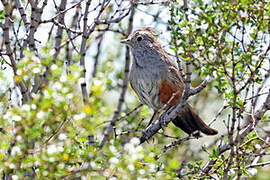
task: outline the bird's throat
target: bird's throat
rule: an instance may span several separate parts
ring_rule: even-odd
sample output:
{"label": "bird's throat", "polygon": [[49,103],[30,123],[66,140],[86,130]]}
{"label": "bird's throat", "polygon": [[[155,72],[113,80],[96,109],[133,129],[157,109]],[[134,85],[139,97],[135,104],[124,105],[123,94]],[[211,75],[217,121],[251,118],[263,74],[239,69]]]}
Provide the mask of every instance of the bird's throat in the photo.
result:
{"label": "bird's throat", "polygon": [[136,66],[136,67],[140,68],[144,68],[142,61],[141,63],[134,55],[134,62]]}

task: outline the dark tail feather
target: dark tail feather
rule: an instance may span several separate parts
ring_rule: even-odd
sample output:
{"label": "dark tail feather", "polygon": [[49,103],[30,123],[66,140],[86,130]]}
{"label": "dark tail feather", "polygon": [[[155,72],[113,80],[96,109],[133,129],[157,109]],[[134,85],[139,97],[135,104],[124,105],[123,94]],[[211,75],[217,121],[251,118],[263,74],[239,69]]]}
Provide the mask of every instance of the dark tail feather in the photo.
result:
{"label": "dark tail feather", "polygon": [[[191,134],[195,132],[195,131],[199,131],[202,132],[207,135],[215,135],[219,132],[216,130],[211,128],[203,122],[203,121],[199,116],[188,103],[182,108],[181,112],[173,121],[174,124],[188,134]],[[201,136],[198,134],[194,136]]]}

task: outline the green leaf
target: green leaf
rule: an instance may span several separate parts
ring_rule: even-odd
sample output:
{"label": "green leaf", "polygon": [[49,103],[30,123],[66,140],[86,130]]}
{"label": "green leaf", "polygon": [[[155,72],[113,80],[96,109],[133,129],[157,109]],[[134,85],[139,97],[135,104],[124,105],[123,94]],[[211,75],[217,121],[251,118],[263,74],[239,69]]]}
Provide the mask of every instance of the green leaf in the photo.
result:
{"label": "green leaf", "polygon": [[178,160],[174,159],[170,161],[169,166],[173,169],[174,169],[178,168],[180,164]]}
{"label": "green leaf", "polygon": [[193,169],[195,167],[191,164],[189,164],[187,165],[189,169]]}
{"label": "green leaf", "polygon": [[0,10],[0,20],[4,20],[5,18],[5,11],[4,10]]}

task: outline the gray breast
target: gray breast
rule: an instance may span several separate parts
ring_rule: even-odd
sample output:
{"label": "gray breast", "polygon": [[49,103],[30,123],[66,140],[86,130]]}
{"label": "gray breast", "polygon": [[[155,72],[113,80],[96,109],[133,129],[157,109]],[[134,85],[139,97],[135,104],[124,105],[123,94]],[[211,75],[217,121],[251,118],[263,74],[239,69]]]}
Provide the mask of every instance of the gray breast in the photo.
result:
{"label": "gray breast", "polygon": [[158,91],[159,85],[161,81],[160,76],[155,72],[154,72],[147,67],[141,67],[137,65],[135,61],[134,60],[131,70],[130,75],[130,79],[131,83],[141,102],[156,110],[160,108],[161,104],[160,99],[159,101]]}

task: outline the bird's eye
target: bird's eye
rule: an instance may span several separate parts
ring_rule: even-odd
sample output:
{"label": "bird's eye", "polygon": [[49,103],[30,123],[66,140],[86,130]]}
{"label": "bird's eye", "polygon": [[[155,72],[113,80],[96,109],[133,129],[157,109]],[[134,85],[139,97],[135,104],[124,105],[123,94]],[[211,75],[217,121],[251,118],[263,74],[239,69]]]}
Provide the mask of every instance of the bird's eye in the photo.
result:
{"label": "bird's eye", "polygon": [[142,37],[140,36],[136,38],[138,39],[137,40],[138,42],[142,40]]}

